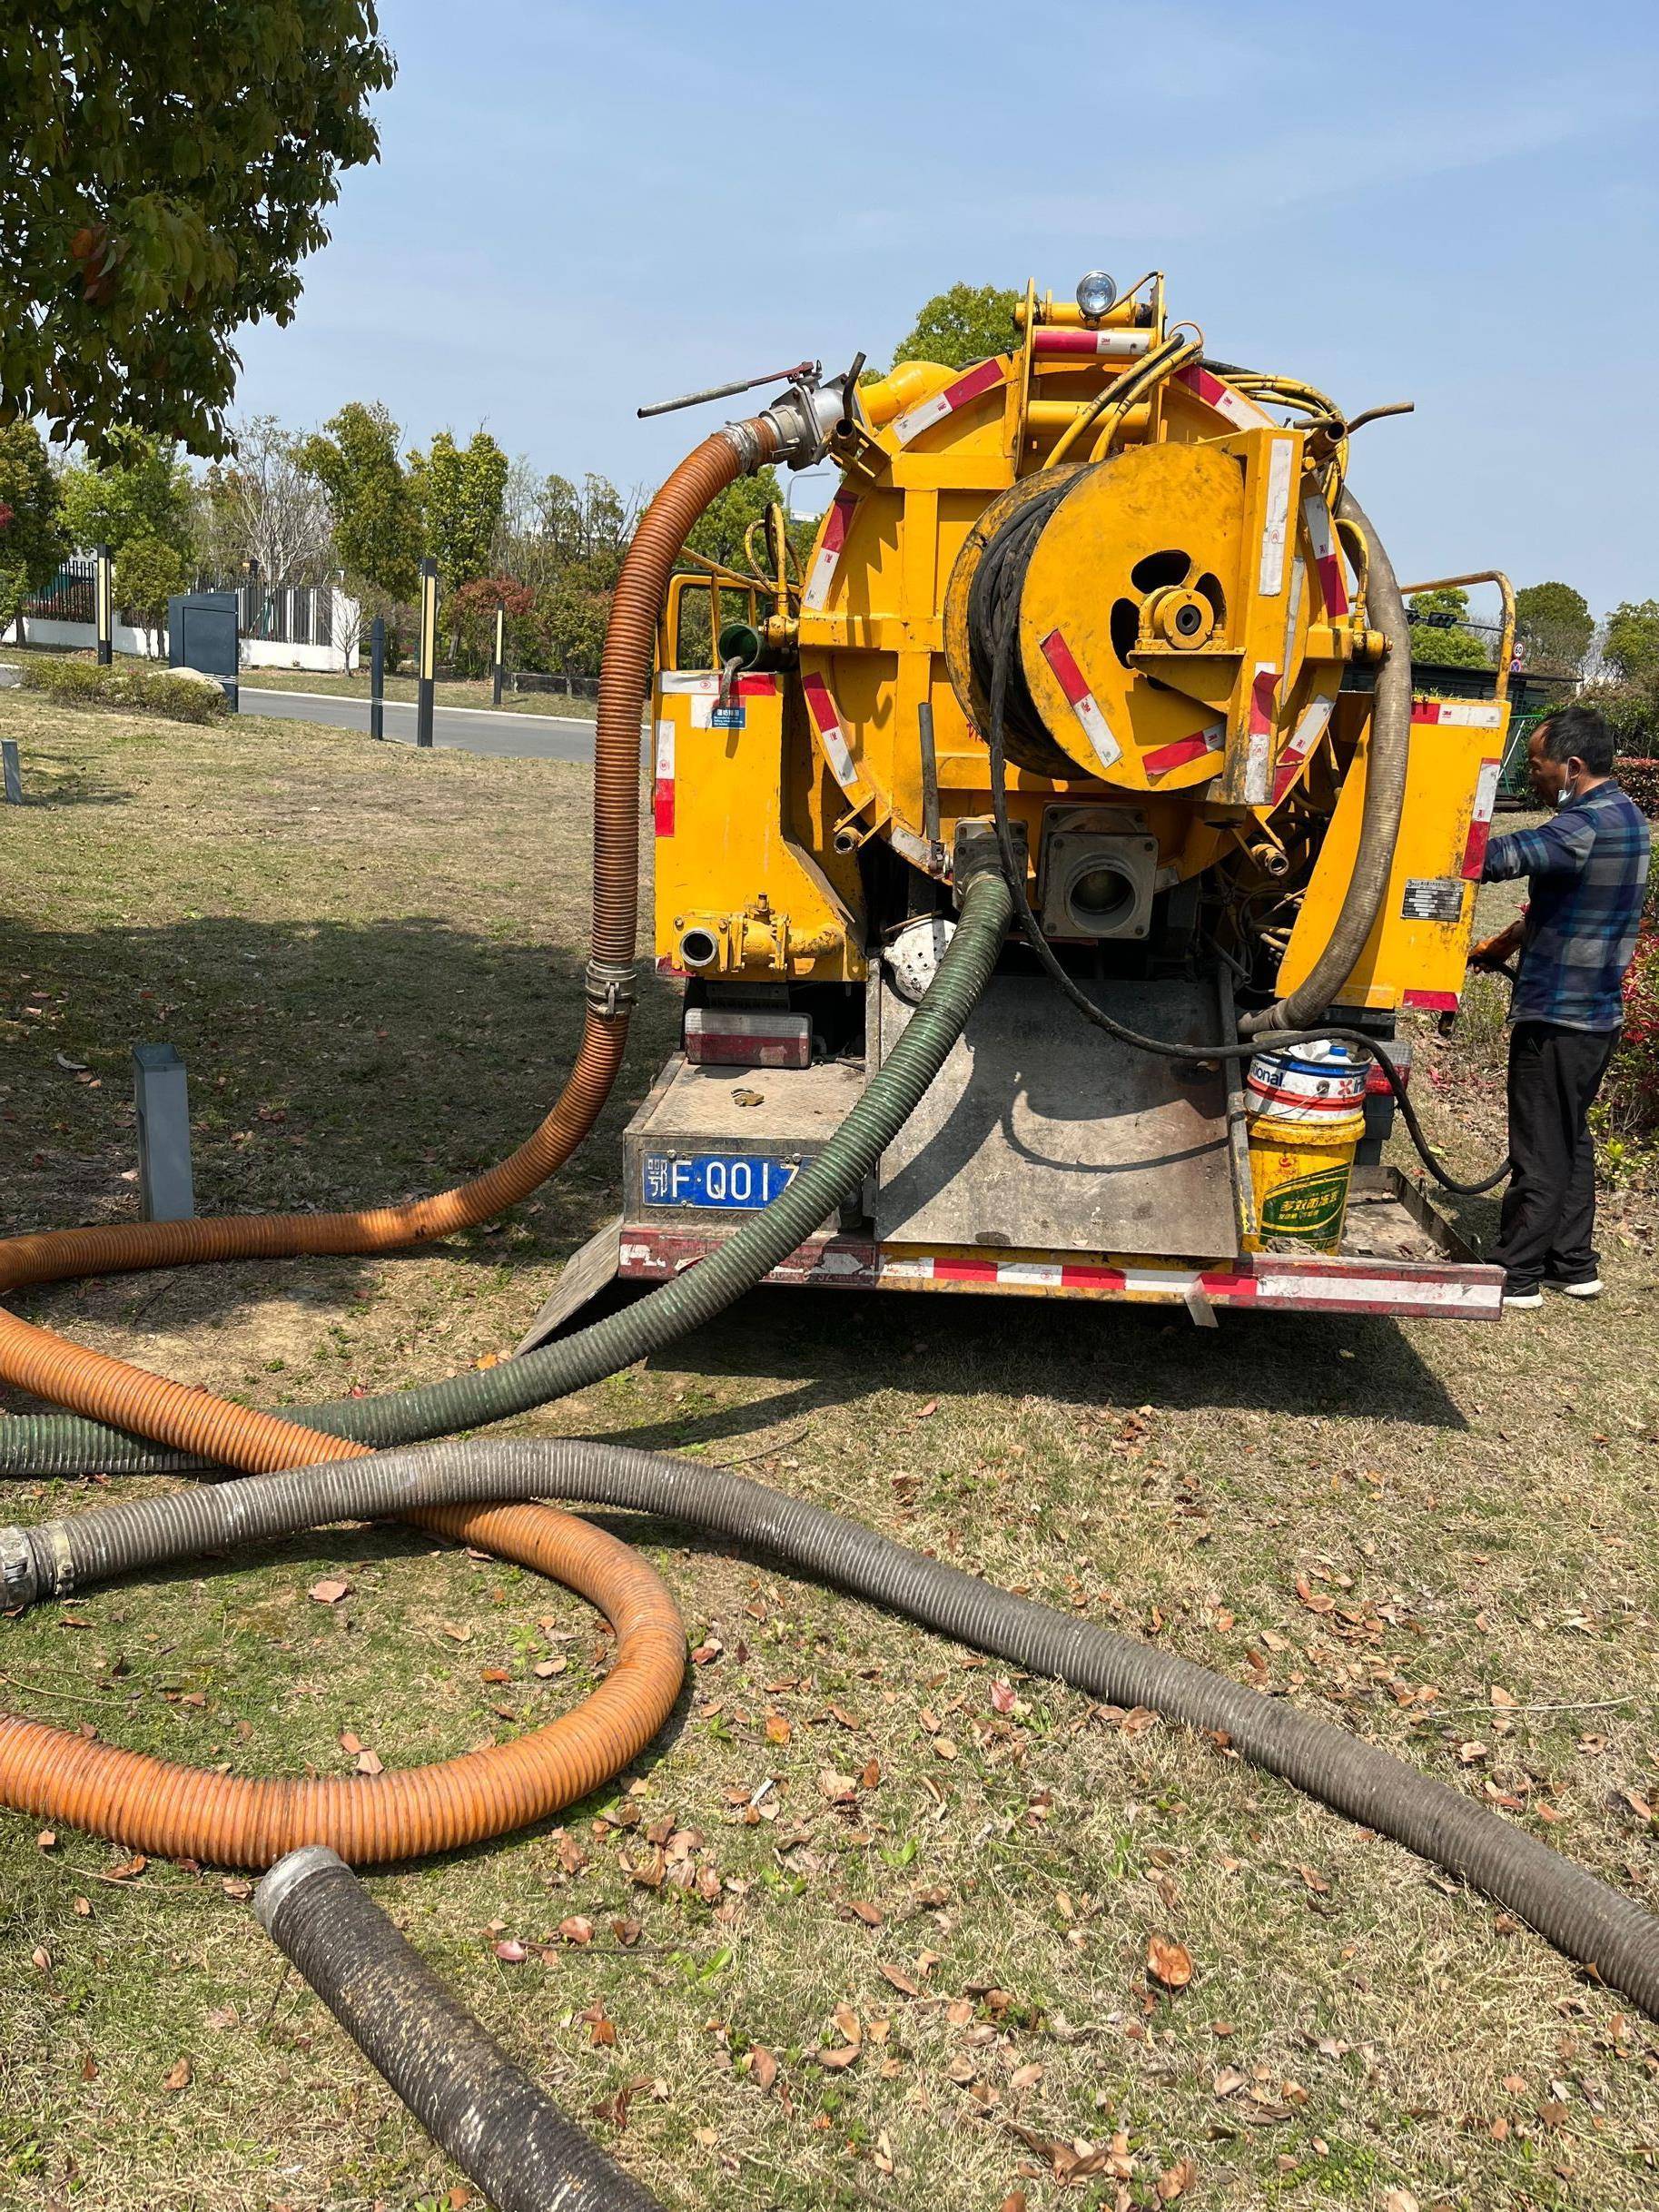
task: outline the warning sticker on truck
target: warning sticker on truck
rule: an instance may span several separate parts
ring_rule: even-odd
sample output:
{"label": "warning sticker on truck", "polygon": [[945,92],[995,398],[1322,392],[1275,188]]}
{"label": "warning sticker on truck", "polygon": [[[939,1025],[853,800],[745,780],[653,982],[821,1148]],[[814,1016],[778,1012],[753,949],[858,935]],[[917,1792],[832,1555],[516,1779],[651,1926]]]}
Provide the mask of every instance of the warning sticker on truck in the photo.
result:
{"label": "warning sticker on truck", "polygon": [[1406,920],[1455,923],[1461,919],[1466,881],[1461,875],[1426,879],[1407,879],[1401,905],[1401,916]]}

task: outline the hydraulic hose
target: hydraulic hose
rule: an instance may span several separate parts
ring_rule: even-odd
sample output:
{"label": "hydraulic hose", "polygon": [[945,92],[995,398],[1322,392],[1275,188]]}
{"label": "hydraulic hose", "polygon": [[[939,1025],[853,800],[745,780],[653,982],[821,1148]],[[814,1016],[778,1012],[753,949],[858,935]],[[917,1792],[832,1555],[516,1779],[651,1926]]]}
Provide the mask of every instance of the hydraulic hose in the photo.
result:
{"label": "hydraulic hose", "polygon": [[[770,458],[777,444],[775,428],[763,416],[711,435],[679,465],[650,502],[630,543],[614,596],[604,651],[596,729],[592,919],[584,1033],[577,1061],[559,1099],[533,1136],[506,1160],[463,1185],[410,1204],[351,1211],[138,1223],[25,1235],[0,1243],[0,1293],[76,1277],[199,1261],[383,1251],[448,1235],[486,1220],[526,1197],[561,1166],[591,1129],[609,1093],[621,1061],[633,992],[638,887],[639,715],[649,686],[655,626],[675,562],[693,525],[722,489]],[[292,1427],[85,1348],[0,1308],[0,1380],[205,1458],[249,1467],[291,1465],[298,1455]]]}
{"label": "hydraulic hose", "polygon": [[1394,568],[1379,538],[1346,487],[1338,499],[1338,515],[1361,532],[1368,548],[1365,602],[1368,623],[1387,638],[1388,650],[1376,675],[1367,758],[1364,800],[1353,871],[1329,937],[1303,983],[1273,1004],[1240,1017],[1243,1034],[1303,1029],[1324,1012],[1358,961],[1376,921],[1391,873],[1403,805],[1411,733],[1412,660],[1410,625]]}
{"label": "hydraulic hose", "polygon": [[[431,1510],[469,1501],[545,1497],[641,1511],[764,1554],[932,1630],[1119,1706],[1153,1708],[1170,1721],[1223,1739],[1233,1751],[1339,1812],[1406,1845],[1516,1912],[1561,1950],[1659,2019],[1659,1921],[1634,1901],[1473,1799],[1344,1730],[1194,1663],[1011,1593],[884,1537],[858,1522],[752,1481],[686,1461],[590,1440],[473,1439],[119,1504],[0,1536],[12,1605],[58,1597],[97,1579],[340,1520]],[[27,1781],[7,1734],[0,1734],[0,1798],[39,1817],[84,1823],[84,1809]]]}
{"label": "hydraulic hose", "polygon": [[[1470,1182],[1453,1176],[1427,1141],[1399,1070],[1386,1048],[1367,1031],[1346,1025],[1258,1028],[1244,1041],[1184,1045],[1143,1034],[1117,1020],[1091,1000],[1058,960],[1029,901],[1024,861],[1015,847],[1007,804],[1007,731],[1011,716],[1028,720],[1036,714],[1020,668],[1017,647],[1020,594],[1042,528],[1072,487],[1070,480],[1018,509],[983,555],[973,588],[973,655],[989,703],[987,745],[992,811],[1001,858],[1019,925],[1040,964],[1077,1012],[1119,1043],[1155,1055],[1191,1062],[1248,1061],[1262,1052],[1333,1039],[1358,1047],[1378,1064],[1387,1081],[1413,1145],[1434,1180],[1455,1196],[1482,1196],[1511,1171],[1507,1157],[1484,1179]],[[1301,1004],[1313,976],[1325,972],[1331,953],[1328,944],[1306,984],[1252,1020]],[[1385,571],[1396,602],[1400,597],[1386,556],[1373,538],[1369,578]],[[1363,945],[1375,916],[1375,901],[1362,933],[1329,989],[1339,988]],[[1331,943],[1345,934],[1360,871],[1358,860]],[[1396,802],[1377,897],[1386,886],[1400,808]],[[1408,625],[1402,686],[1407,738],[1409,742],[1410,687]],[[1373,788],[1368,771],[1361,837],[1362,854]],[[1404,751],[1399,755],[1399,795],[1403,798]],[[1365,522],[1351,499],[1344,511]],[[1382,675],[1388,675],[1397,657],[1392,650]]]}
{"label": "hydraulic hose", "polygon": [[261,1923],[422,2125],[501,2212],[662,2212],[660,2200],[628,2177],[530,2080],[437,1977],[335,1853],[321,1845],[291,1852],[264,1877],[254,1892],[253,1910]]}
{"label": "hydraulic hose", "polygon": [[[256,1462],[232,1456],[243,1430],[193,1423],[192,1437],[169,1436],[211,1461],[279,1466],[318,1457],[315,1430],[343,1438],[341,1452],[403,1443],[489,1425],[566,1396],[636,1362],[714,1318],[815,1234],[844,1196],[857,1189],[911,1115],[960,1033],[997,962],[1012,910],[1011,894],[999,874],[987,871],[964,884],[957,929],[920,1004],[889,1054],[830,1140],[774,1200],[702,1261],[631,1306],[520,1358],[393,1395],[291,1410],[288,1417],[245,1416],[282,1433],[281,1456]],[[18,1416],[0,1426],[0,1472],[59,1475],[93,1468],[106,1472],[164,1471],[180,1466],[99,1425],[64,1416]],[[181,1393],[192,1407],[202,1403],[200,1393]]]}

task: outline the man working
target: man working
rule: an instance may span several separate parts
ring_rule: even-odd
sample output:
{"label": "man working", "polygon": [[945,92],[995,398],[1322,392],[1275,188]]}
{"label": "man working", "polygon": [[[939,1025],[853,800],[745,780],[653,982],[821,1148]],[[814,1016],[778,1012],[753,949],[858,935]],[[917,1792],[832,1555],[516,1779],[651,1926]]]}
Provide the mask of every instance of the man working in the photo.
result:
{"label": "man working", "polygon": [[1587,1119],[1618,1038],[1623,1012],[1623,982],[1633,957],[1647,881],[1651,834],[1644,815],[1612,777],[1615,752],[1611,731],[1598,710],[1575,703],[1535,729],[1529,743],[1529,777],[1538,805],[1555,810],[1546,824],[1491,840],[1485,860],[1484,881],[1529,877],[1529,903],[1519,920],[1471,953],[1471,964],[1495,969],[1518,949],[1521,962],[1512,1002],[1507,1094],[1512,1171],[1491,1259],[1506,1269],[1505,1308],[1539,1308],[1545,1283],[1575,1298],[1593,1298],[1602,1291],[1594,1238],[1595,1161]]}

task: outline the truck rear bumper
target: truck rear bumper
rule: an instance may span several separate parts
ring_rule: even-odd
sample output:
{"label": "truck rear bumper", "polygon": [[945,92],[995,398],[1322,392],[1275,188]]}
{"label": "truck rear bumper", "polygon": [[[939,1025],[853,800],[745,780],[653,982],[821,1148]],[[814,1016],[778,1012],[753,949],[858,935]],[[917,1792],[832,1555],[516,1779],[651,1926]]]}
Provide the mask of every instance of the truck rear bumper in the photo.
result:
{"label": "truck rear bumper", "polygon": [[[1397,1169],[1357,1171],[1348,1240],[1352,1248],[1336,1255],[1295,1251],[1244,1254],[1224,1263],[976,1249],[923,1248],[845,1234],[823,1235],[804,1245],[765,1279],[777,1285],[1119,1300],[1182,1306],[1202,1324],[1220,1308],[1496,1320],[1502,1311],[1503,1270],[1476,1261],[1447,1224]],[[647,1283],[665,1280],[713,1251],[736,1227],[703,1219],[695,1224],[631,1220],[617,1227],[618,1276]]]}

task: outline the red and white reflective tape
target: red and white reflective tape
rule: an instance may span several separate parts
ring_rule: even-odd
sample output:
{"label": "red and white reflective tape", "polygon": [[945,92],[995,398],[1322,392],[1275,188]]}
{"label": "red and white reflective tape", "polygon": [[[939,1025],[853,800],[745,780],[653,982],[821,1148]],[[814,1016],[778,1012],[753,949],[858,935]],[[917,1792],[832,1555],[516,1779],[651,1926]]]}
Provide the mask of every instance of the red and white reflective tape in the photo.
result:
{"label": "red and white reflective tape", "polygon": [[[1063,1260],[924,1256],[904,1249],[891,1254],[864,1239],[812,1239],[771,1273],[773,1283],[902,1289],[930,1283],[947,1289],[1010,1293],[1053,1292],[1270,1309],[1453,1314],[1496,1318],[1501,1309],[1502,1271],[1468,1262],[1390,1263],[1323,1256],[1264,1255],[1235,1270],[1148,1266],[1121,1268]],[[631,1221],[620,1232],[617,1270],[623,1278],[663,1278],[678,1274],[721,1246],[731,1229],[688,1233]]]}
{"label": "red and white reflective tape", "polygon": [[1250,1298],[1255,1290],[1251,1279],[1225,1270],[1208,1273],[1191,1269],[1103,1266],[1056,1260],[1015,1259],[1006,1260],[940,1255],[910,1255],[892,1259],[883,1250],[877,1260],[883,1279],[994,1286],[1012,1289],[1066,1289],[1158,1297],[1184,1301],[1195,1293],[1204,1297]]}
{"label": "red and white reflective tape", "polygon": [[1330,509],[1318,491],[1307,494],[1302,503],[1302,511],[1318,577],[1325,612],[1331,620],[1349,614],[1350,605],[1341,558],[1337,543]]}
{"label": "red and white reflective tape", "polygon": [[1461,871],[1464,880],[1478,882],[1482,876],[1501,771],[1501,760],[1493,756],[1483,759],[1479,772]]}
{"label": "red and white reflective tape", "polygon": [[1402,992],[1402,1004],[1407,1008],[1428,1012],[1448,1012],[1457,1010],[1461,1002],[1459,993],[1453,991],[1440,991],[1407,988]]}
{"label": "red and white reflective tape", "polygon": [[1328,724],[1334,702],[1328,697],[1314,697],[1304,710],[1292,735],[1282,749],[1275,771],[1271,802],[1277,805],[1291,785]]}
{"label": "red and white reflective tape", "polygon": [[821,676],[810,674],[803,678],[803,690],[813,722],[835,779],[844,790],[852,790],[857,783],[857,773],[834,702]]}
{"label": "red and white reflective tape", "polygon": [[1062,633],[1055,628],[1042,639],[1039,647],[1051,667],[1069,705],[1081,726],[1102,768],[1110,771],[1121,758],[1121,749]]}
{"label": "red and white reflective tape", "polygon": [[676,825],[676,734],[673,721],[664,718],[657,722],[653,795],[653,816],[655,834],[660,838],[673,836]]}
{"label": "red and white reflective tape", "polygon": [[1149,775],[1162,775],[1208,755],[1219,754],[1225,746],[1225,724],[1217,723],[1187,737],[1150,749],[1142,755],[1142,765]]}
{"label": "red and white reflective tape", "polygon": [[1040,357],[1073,356],[1129,360],[1145,354],[1151,347],[1150,330],[1061,328],[1043,326],[1033,332],[1033,353]]}
{"label": "red and white reflective tape", "polygon": [[1248,726],[1248,746],[1242,798],[1246,805],[1259,805],[1269,803],[1271,790],[1271,747],[1275,726],[1275,706],[1279,670],[1274,664],[1256,663],[1250,685]]}
{"label": "red and white reflective tape", "polygon": [[1277,597],[1283,588],[1289,521],[1295,442],[1290,437],[1270,439],[1259,572],[1259,594],[1264,597]]}
{"label": "red and white reflective tape", "polygon": [[1002,361],[994,359],[978,364],[948,386],[897,418],[892,426],[899,447],[906,446],[924,431],[965,405],[1003,384],[1006,375]]}
{"label": "red and white reflective tape", "polygon": [[1422,1308],[1496,1316],[1502,1308],[1502,1277],[1487,1268],[1480,1269],[1481,1280],[1451,1279],[1443,1272],[1375,1274],[1355,1269],[1331,1272],[1289,1271],[1260,1274],[1256,1282],[1259,1304],[1289,1308],[1330,1308],[1359,1313]]}
{"label": "red and white reflective tape", "polygon": [[[701,671],[665,671],[658,676],[659,690],[665,697],[685,697],[689,701],[686,716],[687,726],[694,730],[708,730],[720,696],[722,678],[718,673]],[[771,674],[752,673],[736,676],[730,695],[735,701],[776,696],[778,678]]]}
{"label": "red and white reflective tape", "polygon": [[1496,704],[1467,700],[1436,701],[1420,699],[1413,701],[1412,720],[1417,724],[1496,729],[1501,724],[1503,708]]}
{"label": "red and white reflective tape", "polygon": [[844,491],[836,494],[825,522],[823,538],[815,554],[802,597],[803,610],[819,612],[827,601],[857,502],[856,495]]}
{"label": "red and white reflective tape", "polygon": [[1276,428],[1273,419],[1264,410],[1197,363],[1190,363],[1176,371],[1172,380],[1183,386],[1237,429]]}

